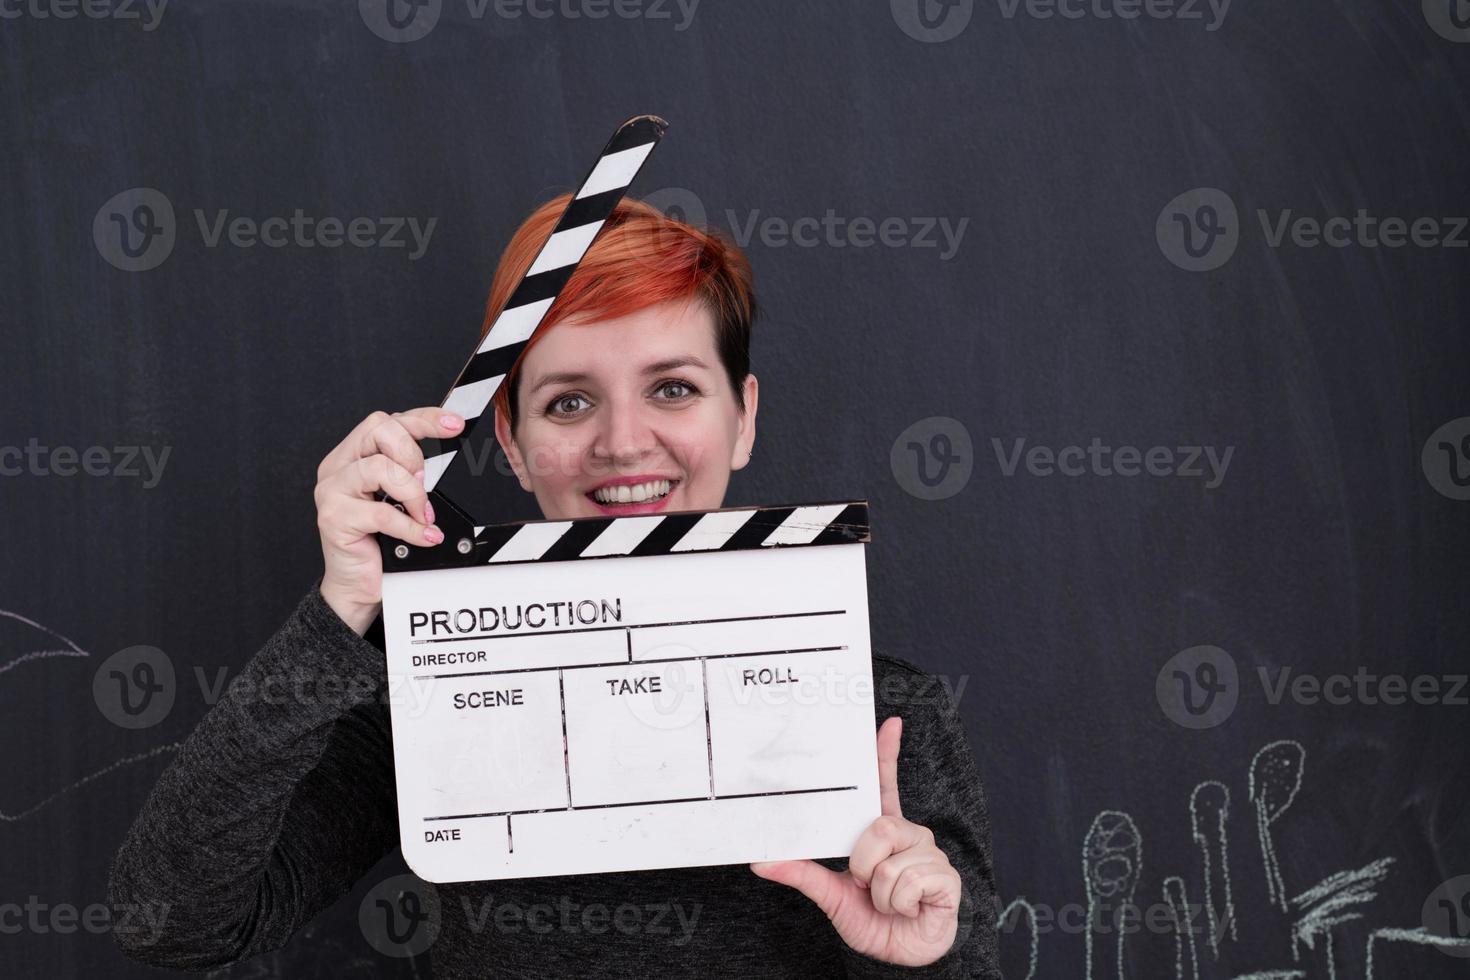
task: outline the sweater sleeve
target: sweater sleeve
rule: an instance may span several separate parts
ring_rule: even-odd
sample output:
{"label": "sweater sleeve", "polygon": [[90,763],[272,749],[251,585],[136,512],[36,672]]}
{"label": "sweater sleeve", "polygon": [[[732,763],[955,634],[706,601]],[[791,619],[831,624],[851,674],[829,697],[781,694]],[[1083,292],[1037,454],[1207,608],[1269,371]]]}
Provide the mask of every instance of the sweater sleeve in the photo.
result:
{"label": "sweater sleeve", "polygon": [[854,980],[885,980],[892,977],[913,980],[953,980],[973,978],[1002,980],[995,917],[997,905],[987,805],[976,764],[954,699],[937,678],[896,657],[874,658],[876,723],[880,726],[891,715],[901,715],[904,721],[898,766],[899,796],[904,818],[932,830],[937,844],[962,878],[962,895],[955,942],[945,955],[925,966],[911,967],[888,963],[860,953],[842,943],[846,975]]}
{"label": "sweater sleeve", "polygon": [[114,858],[108,885],[109,902],[132,909],[139,929],[113,932],[124,953],[138,961],[176,969],[209,969],[283,947],[295,931],[343,894],[399,841],[383,654],[346,625],[323,599],[316,584],[194,728],[154,786]]}

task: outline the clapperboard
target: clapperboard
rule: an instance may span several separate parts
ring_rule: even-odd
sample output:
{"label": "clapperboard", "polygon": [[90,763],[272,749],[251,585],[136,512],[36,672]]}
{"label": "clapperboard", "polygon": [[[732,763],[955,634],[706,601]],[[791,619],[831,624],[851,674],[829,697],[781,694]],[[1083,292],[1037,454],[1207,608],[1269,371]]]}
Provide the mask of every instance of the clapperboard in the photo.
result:
{"label": "clapperboard", "polygon": [[467,419],[459,438],[426,443],[426,484],[445,542],[425,549],[380,534],[384,566],[382,627],[388,673],[401,844],[406,863],[427,882],[446,882],[846,856],[880,810],[866,579],[867,503],[860,500],[635,516],[494,523],[486,518],[481,474],[470,460],[488,460],[493,434],[491,398],[666,129],[659,118],[642,115],[620,126],[442,405]]}

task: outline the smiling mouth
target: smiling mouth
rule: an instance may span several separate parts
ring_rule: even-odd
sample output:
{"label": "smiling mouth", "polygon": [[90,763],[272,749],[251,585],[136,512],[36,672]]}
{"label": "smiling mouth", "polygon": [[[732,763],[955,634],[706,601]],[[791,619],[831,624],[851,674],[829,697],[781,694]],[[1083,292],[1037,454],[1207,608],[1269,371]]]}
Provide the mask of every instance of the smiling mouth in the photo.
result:
{"label": "smiling mouth", "polygon": [[588,492],[586,496],[595,503],[605,507],[628,506],[644,504],[655,504],[667,498],[679,484],[680,480],[653,480],[642,484],[607,487]]}

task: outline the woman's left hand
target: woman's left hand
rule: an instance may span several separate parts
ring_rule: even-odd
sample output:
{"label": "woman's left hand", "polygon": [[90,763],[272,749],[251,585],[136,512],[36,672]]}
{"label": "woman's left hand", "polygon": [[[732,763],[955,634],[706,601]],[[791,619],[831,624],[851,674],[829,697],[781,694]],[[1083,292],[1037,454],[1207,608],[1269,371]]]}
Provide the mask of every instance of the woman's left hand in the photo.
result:
{"label": "woman's left hand", "polygon": [[868,826],[854,847],[847,872],[835,872],[811,860],[760,862],[749,865],[758,876],[793,887],[811,899],[825,913],[844,942],[858,952],[886,962],[908,966],[928,965],[948,953],[956,937],[962,885],[960,876],[937,845],[931,830],[902,818],[897,781],[897,766],[902,730],[901,717],[888,718],[877,732],[881,815]]}

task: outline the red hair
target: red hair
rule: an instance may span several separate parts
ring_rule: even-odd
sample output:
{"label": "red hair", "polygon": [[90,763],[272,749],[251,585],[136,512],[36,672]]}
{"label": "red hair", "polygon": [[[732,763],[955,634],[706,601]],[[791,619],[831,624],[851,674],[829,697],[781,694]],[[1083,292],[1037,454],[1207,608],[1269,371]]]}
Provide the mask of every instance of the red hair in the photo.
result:
{"label": "red hair", "polygon": [[[624,197],[530,339],[525,350],[491,402],[514,426],[514,407],[523,357],[549,328],[567,319],[613,319],[665,301],[693,298],[705,304],[715,319],[715,343],[741,411],[745,409],[742,384],[749,373],[750,331],[756,312],[752,270],[747,258],[734,243],[715,229],[705,230],[671,218],[646,202]],[[550,236],[572,196],[566,192],[542,204],[524,220],[505,247],[493,278],[480,337],[484,339],[520,280]]]}

